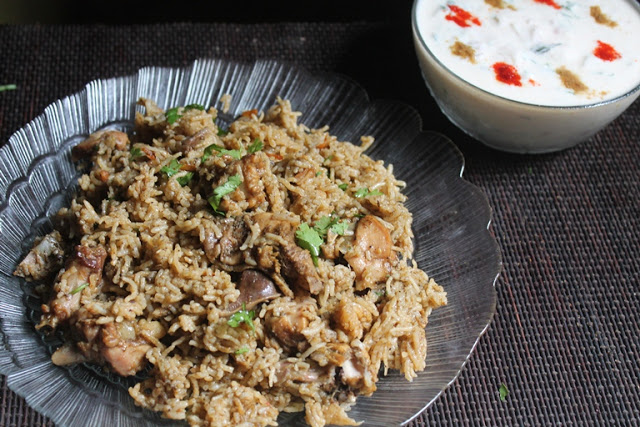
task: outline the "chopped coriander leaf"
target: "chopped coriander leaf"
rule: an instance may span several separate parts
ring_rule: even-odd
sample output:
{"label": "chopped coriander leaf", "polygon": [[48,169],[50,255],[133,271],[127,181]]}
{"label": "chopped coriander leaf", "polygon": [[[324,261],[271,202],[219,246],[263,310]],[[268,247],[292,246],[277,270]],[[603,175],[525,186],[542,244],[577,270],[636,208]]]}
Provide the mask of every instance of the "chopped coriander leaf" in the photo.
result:
{"label": "chopped coriander leaf", "polygon": [[348,184],[346,183],[341,183],[343,184],[339,184],[338,186],[341,190],[346,191],[348,187]]}
{"label": "chopped coriander leaf", "polygon": [[130,150],[130,159],[133,160],[144,155],[144,154],[140,148],[138,147],[132,147]]}
{"label": "chopped coriander leaf", "polygon": [[374,292],[379,298],[385,296],[386,292],[386,290],[374,290]]}
{"label": "chopped coriander leaf", "polygon": [[190,104],[184,107],[184,110],[189,110],[194,109],[201,110],[201,111],[205,110],[205,107],[202,105],[194,103],[195,104]]}
{"label": "chopped coriander leaf", "polygon": [[207,199],[209,203],[213,209],[216,213],[224,215],[225,213],[219,210],[221,200],[224,196],[233,192],[242,182],[242,181],[239,175],[234,175],[229,177],[229,178],[225,184],[221,185],[214,189],[214,194]]}
{"label": "chopped coriander leaf", "polygon": [[316,176],[318,176],[322,175],[323,172],[321,171],[317,171],[316,174]]}
{"label": "chopped coriander leaf", "polygon": [[500,399],[502,402],[506,401],[506,397],[508,396],[509,392],[509,391],[504,383],[502,383],[499,388],[499,395]]}
{"label": "chopped coriander leaf", "polygon": [[176,179],[181,186],[183,187],[187,185],[191,180],[193,177],[194,173],[192,172],[187,172],[187,173],[183,175],[176,178]]}
{"label": "chopped coriander leaf", "polygon": [[332,216],[324,216],[318,220],[315,224],[313,228],[322,236],[326,235],[326,233],[330,226],[337,222],[337,218],[335,218]]}
{"label": "chopped coriander leaf", "polygon": [[330,216],[325,216],[319,219],[313,227],[318,233],[321,237],[325,237],[329,229],[330,230],[339,235],[343,235],[347,228],[349,223],[343,221],[339,221],[339,217],[332,215]]}
{"label": "chopped coriander leaf", "polygon": [[323,160],[323,164],[325,164],[331,161],[334,157],[334,155],[331,155],[329,156]]}
{"label": "chopped coriander leaf", "polygon": [[208,158],[212,155],[214,144],[207,146],[204,151],[203,155],[201,159],[202,163],[206,162]]}
{"label": "chopped coriander leaf", "polygon": [[242,309],[233,314],[228,320],[227,324],[232,327],[238,327],[241,323],[245,323],[250,327],[253,332],[255,332],[255,327],[253,323],[253,319],[255,318],[255,311],[253,310],[247,311],[244,302],[242,305]]}
{"label": "chopped coriander leaf", "polygon": [[344,235],[348,227],[348,223],[344,221],[340,221],[330,226],[329,230],[330,230],[336,234],[340,235]]}
{"label": "chopped coriander leaf", "polygon": [[320,247],[324,242],[316,229],[312,228],[306,223],[301,223],[298,227],[295,234],[297,244],[304,249],[308,250],[310,253],[315,266],[318,266],[318,257],[320,254]]}
{"label": "chopped coriander leaf", "polygon": [[218,152],[220,156],[224,155],[228,155],[234,159],[239,160],[242,156],[241,150],[230,150],[215,144],[212,144],[205,148],[203,159],[203,163],[212,154],[214,150]]}
{"label": "chopped coriander leaf", "polygon": [[180,171],[180,164],[176,159],[172,159],[169,165],[164,166],[159,170],[164,173],[169,177],[173,176],[174,175]]}
{"label": "chopped coriander leaf", "polygon": [[251,154],[252,154],[263,149],[263,143],[260,139],[256,138],[248,148],[248,153]]}
{"label": "chopped coriander leaf", "polygon": [[218,128],[218,130],[217,135],[220,136],[224,136],[228,134],[229,133],[228,131],[221,128]]}
{"label": "chopped coriander leaf", "polygon": [[245,346],[238,349],[234,352],[234,354],[239,355],[247,353],[249,350],[249,348]]}
{"label": "chopped coriander leaf", "polygon": [[17,85],[15,84],[9,84],[5,85],[0,85],[0,92],[12,90],[16,90],[17,89]]}
{"label": "chopped coriander leaf", "polygon": [[354,193],[354,197],[359,198],[371,196],[376,196],[383,195],[382,191],[376,190],[370,191],[368,188],[364,187],[359,189]]}
{"label": "chopped coriander leaf", "polygon": [[80,292],[89,285],[89,283],[85,283],[81,285],[80,285],[72,290],[70,293],[72,295],[73,295]]}
{"label": "chopped coriander leaf", "polygon": [[172,124],[176,122],[176,121],[183,116],[178,113],[180,107],[175,107],[166,111],[165,116],[166,116],[166,120],[168,124]]}
{"label": "chopped coriander leaf", "polygon": [[242,156],[242,152],[238,149],[234,150],[224,149],[225,148],[218,150],[220,154],[219,153],[220,156],[227,155],[231,157],[236,160],[240,160]]}

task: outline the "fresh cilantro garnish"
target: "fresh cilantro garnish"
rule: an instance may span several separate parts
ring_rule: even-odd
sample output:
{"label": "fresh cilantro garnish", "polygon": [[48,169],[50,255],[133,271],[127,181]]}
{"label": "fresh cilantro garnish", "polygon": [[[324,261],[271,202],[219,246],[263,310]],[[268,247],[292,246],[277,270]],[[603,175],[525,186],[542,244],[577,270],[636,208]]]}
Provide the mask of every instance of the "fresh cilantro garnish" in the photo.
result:
{"label": "fresh cilantro garnish", "polygon": [[193,177],[194,173],[192,172],[187,172],[187,173],[176,178],[176,179],[181,186],[183,187],[187,185],[190,182]]}
{"label": "fresh cilantro garnish", "polygon": [[335,233],[343,236],[348,226],[348,223],[344,221],[339,221],[338,217],[334,215],[330,216],[325,216],[319,219],[315,224],[313,228],[316,230],[321,237],[325,237],[328,230],[330,230]]}
{"label": "fresh cilantro garnish", "polygon": [[234,352],[235,355],[239,355],[247,353],[249,350],[249,348],[245,346],[238,349]]}
{"label": "fresh cilantro garnish", "polygon": [[341,183],[343,184],[339,184],[338,186],[341,190],[346,191],[348,187],[348,184],[346,183]]}
{"label": "fresh cilantro garnish", "polygon": [[242,181],[239,175],[234,175],[229,177],[226,183],[214,189],[214,194],[207,199],[209,203],[213,209],[216,213],[224,215],[225,213],[219,210],[221,200],[224,196],[233,192],[242,182]]}
{"label": "fresh cilantro garnish", "polygon": [[331,216],[325,216],[316,221],[315,225],[311,227],[306,223],[302,223],[297,229],[295,235],[297,244],[304,249],[307,249],[310,253],[315,266],[318,266],[318,257],[320,254],[320,247],[323,243],[328,231],[330,230],[339,235],[344,235],[349,223],[345,221],[339,221],[338,217],[332,214]]}
{"label": "fresh cilantro garnish", "polygon": [[509,392],[505,384],[502,383],[499,388],[499,395],[500,399],[502,402],[506,401],[506,397],[508,396]]}
{"label": "fresh cilantro garnish", "polygon": [[169,165],[164,166],[159,170],[164,173],[169,177],[170,177],[176,174],[180,171],[180,164],[176,159],[172,159]]}
{"label": "fresh cilantro garnish", "polygon": [[205,107],[202,105],[195,103],[191,104],[190,104],[184,107],[184,110],[188,110],[195,109],[203,111],[205,110]]}
{"label": "fresh cilantro garnish", "polygon": [[316,229],[311,227],[306,223],[301,223],[298,227],[295,234],[297,244],[304,249],[306,249],[310,252],[314,265],[318,266],[318,257],[320,254],[320,247],[324,242],[322,238]]}
{"label": "fresh cilantro garnish", "polygon": [[228,131],[221,128],[218,128],[218,130],[217,135],[220,136],[224,136],[228,134],[229,133]]}
{"label": "fresh cilantro garnish", "polygon": [[354,197],[359,198],[371,196],[376,196],[383,195],[382,191],[376,190],[370,191],[368,188],[364,187],[359,189],[354,193]]}
{"label": "fresh cilantro garnish", "polygon": [[72,290],[70,293],[72,295],[73,295],[80,292],[89,285],[89,283],[85,283],[81,285],[80,285]]}
{"label": "fresh cilantro garnish", "polygon": [[130,150],[130,159],[133,160],[144,155],[144,154],[140,148],[138,147],[132,147]]}
{"label": "fresh cilantro garnish", "polygon": [[251,154],[252,154],[258,151],[262,150],[263,146],[263,142],[259,139],[256,138],[248,148],[248,153]]}
{"label": "fresh cilantro garnish", "polygon": [[322,175],[323,172],[320,170],[316,172],[315,176],[318,176]]}
{"label": "fresh cilantro garnish", "polygon": [[331,161],[334,157],[334,155],[331,155],[329,156],[323,160],[323,164],[326,164]]}
{"label": "fresh cilantro garnish", "polygon": [[166,111],[165,116],[166,116],[166,120],[168,124],[172,124],[176,122],[176,121],[183,116],[179,114],[179,107],[175,107]]}
{"label": "fresh cilantro garnish", "polygon": [[5,85],[0,85],[0,92],[12,90],[16,90],[17,89],[17,85],[15,84],[9,84]]}
{"label": "fresh cilantro garnish", "polygon": [[341,221],[331,225],[330,230],[336,234],[340,235],[344,235],[348,227],[348,223],[343,221]]}
{"label": "fresh cilantro garnish", "polygon": [[379,298],[383,297],[386,293],[386,290],[382,289],[384,290],[374,290],[375,295]]}
{"label": "fresh cilantro garnish", "polygon": [[213,147],[216,145],[214,144],[207,146],[204,151],[203,155],[201,159],[202,163],[206,162],[207,159],[211,156],[213,151]]}
{"label": "fresh cilantro garnish", "polygon": [[255,318],[255,311],[253,310],[247,311],[244,302],[242,305],[242,309],[232,315],[228,320],[227,324],[232,327],[238,327],[241,323],[245,323],[250,327],[253,332],[255,332],[255,327],[253,323],[253,319]]}
{"label": "fresh cilantro garnish", "polygon": [[224,155],[228,155],[234,159],[239,160],[242,156],[241,150],[230,150],[215,144],[212,144],[205,148],[204,153],[202,160],[204,162],[210,157],[214,150],[218,152],[220,156]]}

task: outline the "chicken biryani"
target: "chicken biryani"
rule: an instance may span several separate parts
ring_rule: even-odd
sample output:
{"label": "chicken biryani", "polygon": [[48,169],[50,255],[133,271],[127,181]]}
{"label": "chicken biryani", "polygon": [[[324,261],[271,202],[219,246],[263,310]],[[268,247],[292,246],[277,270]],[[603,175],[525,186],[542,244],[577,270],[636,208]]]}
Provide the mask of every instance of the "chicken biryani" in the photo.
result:
{"label": "chicken biryani", "polygon": [[387,369],[398,369],[410,382],[425,366],[427,347],[425,328],[432,309],[446,304],[446,292],[412,260],[412,216],[404,205],[403,182],[394,178],[392,166],[372,159],[363,152],[374,140],[364,136],[360,145],[340,141],[325,128],[310,129],[299,122],[288,101],[279,99],[267,112],[245,111],[227,127],[220,126],[216,109],[195,104],[163,110],[151,100],[141,99],[132,134],[114,130],[97,131],[72,149],[72,158],[84,167],[76,197],[56,215],[54,231],[38,240],[14,273],[38,284],[43,293],[42,316],[37,328],[43,333],[60,333],[65,343],[52,354],[53,364],[93,363],[124,377],[145,373],[129,391],[136,404],[176,420],[185,420],[191,425],[277,425],[278,413],[304,411],[308,425],[357,425],[347,414],[357,397],[371,395]]}

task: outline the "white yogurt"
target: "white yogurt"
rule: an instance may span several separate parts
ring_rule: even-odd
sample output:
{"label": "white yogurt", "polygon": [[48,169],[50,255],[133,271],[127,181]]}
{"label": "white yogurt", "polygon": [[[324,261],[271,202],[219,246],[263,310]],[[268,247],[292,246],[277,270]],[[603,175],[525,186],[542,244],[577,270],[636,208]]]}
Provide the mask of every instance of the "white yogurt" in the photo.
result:
{"label": "white yogurt", "polygon": [[[535,105],[572,106],[591,104],[615,98],[629,92],[640,84],[640,13],[630,0],[575,0],[519,0],[491,1],[492,5],[502,3],[503,8],[495,7],[482,0],[418,0],[415,11],[417,30],[431,52],[443,65],[466,81],[484,90],[509,99]],[[519,77],[500,81],[493,64],[505,64],[501,68],[512,67]],[[465,48],[466,55],[452,53],[452,48],[456,43]],[[591,7],[599,7],[599,16],[604,23],[597,23]],[[468,18],[464,12],[473,15]]]}

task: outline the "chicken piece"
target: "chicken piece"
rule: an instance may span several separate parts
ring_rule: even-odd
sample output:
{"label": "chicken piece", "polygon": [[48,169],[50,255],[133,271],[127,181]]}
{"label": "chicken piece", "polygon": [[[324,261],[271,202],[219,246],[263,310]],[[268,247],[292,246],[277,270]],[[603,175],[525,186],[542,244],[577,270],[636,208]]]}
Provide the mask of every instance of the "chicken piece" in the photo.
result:
{"label": "chicken piece", "polygon": [[302,351],[308,347],[308,343],[303,333],[304,329],[309,325],[310,320],[317,316],[314,300],[307,298],[308,299],[284,300],[281,304],[277,304],[277,310],[268,311],[265,317],[265,324],[267,329],[278,341],[285,349],[292,351]]}
{"label": "chicken piece", "polygon": [[340,376],[340,381],[347,385],[353,389],[358,389],[362,388],[364,375],[364,368],[360,362],[354,356],[344,362],[342,365],[342,370]]}
{"label": "chicken piece", "polygon": [[323,286],[309,252],[301,248],[294,243],[293,244],[285,245],[280,248],[280,252],[282,267],[282,275],[291,280],[296,287],[304,289],[308,291],[312,294],[317,294],[322,290]]}
{"label": "chicken piece", "polygon": [[80,352],[70,343],[66,343],[56,350],[52,355],[51,360],[53,364],[59,366],[63,366],[86,362],[87,358]]}
{"label": "chicken piece", "polygon": [[82,245],[78,245],[75,249],[75,253],[69,262],[66,269],[61,273],[54,287],[55,294],[49,305],[43,305],[43,318],[39,326],[48,325],[55,328],[59,322],[69,319],[77,311],[80,306],[81,288],[91,282],[91,276],[97,276],[96,281],[102,280],[102,271],[107,254],[104,248],[101,246],[90,247]]}
{"label": "chicken piece", "polygon": [[280,274],[295,286],[315,294],[319,293],[323,286],[312,259],[310,253],[298,246],[295,242],[295,231],[298,225],[297,221],[286,216],[268,213],[260,213],[253,216],[253,220],[259,225],[262,234],[274,234],[283,238],[274,241],[275,247],[269,253],[275,256],[278,260],[270,259],[261,252],[258,257],[260,267],[268,271]]}
{"label": "chicken piece", "polygon": [[104,325],[101,331],[101,355],[116,373],[122,376],[128,376],[135,375],[138,371],[144,367],[146,353],[151,347],[145,340],[136,338],[135,331],[131,325],[125,324],[116,325],[114,322]]}
{"label": "chicken piece", "polygon": [[24,259],[19,264],[13,274],[26,279],[38,281],[44,279],[62,267],[64,256],[64,250],[62,244],[62,237],[58,230],[46,235],[38,242],[33,247]]}
{"label": "chicken piece", "polygon": [[154,138],[162,137],[166,123],[164,120],[164,110],[162,109],[152,100],[144,98],[140,98],[136,104],[143,106],[145,110],[144,115],[140,112],[136,112],[134,121],[135,133],[137,142],[151,143]]}
{"label": "chicken piece", "polygon": [[375,390],[375,382],[371,381],[364,381],[367,374],[366,367],[369,363],[369,357],[366,351],[350,347],[349,344],[343,343],[330,342],[314,351],[310,357],[320,365],[328,367],[333,366],[338,368],[338,377],[341,382],[350,388],[364,394],[370,393]]}
{"label": "chicken piece", "polygon": [[353,249],[345,254],[345,258],[356,274],[356,290],[361,290],[372,287],[375,284],[386,279],[390,273],[393,265],[397,258],[396,253],[392,249],[392,242],[390,232],[379,219],[372,215],[365,215],[357,224],[355,235],[355,243]]}
{"label": "chicken piece", "polygon": [[285,359],[278,362],[276,369],[276,374],[275,386],[282,386],[286,381],[290,381],[298,383],[311,383],[319,381],[322,376],[327,376],[328,369],[321,367],[315,363],[310,363],[307,369],[297,369],[294,363]]}
{"label": "chicken piece", "polygon": [[360,339],[363,337],[365,330],[371,327],[371,323],[373,319],[373,315],[358,303],[351,301],[342,300],[332,314],[332,319],[335,324],[336,328],[341,330],[346,333],[351,340],[356,339]]}
{"label": "chicken piece", "polygon": [[208,127],[204,127],[193,135],[186,138],[181,142],[181,151],[185,154],[198,147],[202,146],[206,146],[210,145],[213,141],[213,137],[214,135],[212,129]]}
{"label": "chicken piece", "polygon": [[104,144],[113,149],[116,149],[121,151],[125,150],[129,144],[129,139],[127,134],[123,132],[112,130],[106,130],[93,133],[85,140],[72,148],[72,160],[75,161],[89,157],[97,150],[98,145]]}
{"label": "chicken piece", "polygon": [[139,98],[136,104],[143,106],[145,109],[145,115],[151,117],[155,116],[164,115],[164,110],[157,105],[155,101],[147,98]]}
{"label": "chicken piece", "polygon": [[264,213],[256,213],[251,219],[260,226],[261,233],[265,234],[269,233],[281,236],[285,240],[294,241],[295,237],[295,230],[299,224],[296,219],[286,215],[262,212]]}
{"label": "chicken piece", "polygon": [[276,298],[280,295],[273,282],[265,275],[255,270],[246,270],[242,272],[239,283],[237,287],[240,292],[238,299],[234,302],[229,304],[224,310],[224,314],[231,315],[239,310],[244,306],[245,310],[250,310],[260,303]]}
{"label": "chicken piece", "polygon": [[248,235],[248,230],[242,218],[225,218],[217,223],[223,234],[218,238],[212,230],[207,230],[204,240],[202,241],[206,256],[212,262],[218,261],[228,266],[234,266],[241,263],[243,254],[239,249],[241,247]]}
{"label": "chicken piece", "polygon": [[252,209],[260,205],[266,201],[265,186],[262,177],[269,173],[269,160],[263,153],[254,153],[243,157],[241,161],[242,165],[243,182],[241,188],[245,194],[245,199],[248,204],[248,209]]}

